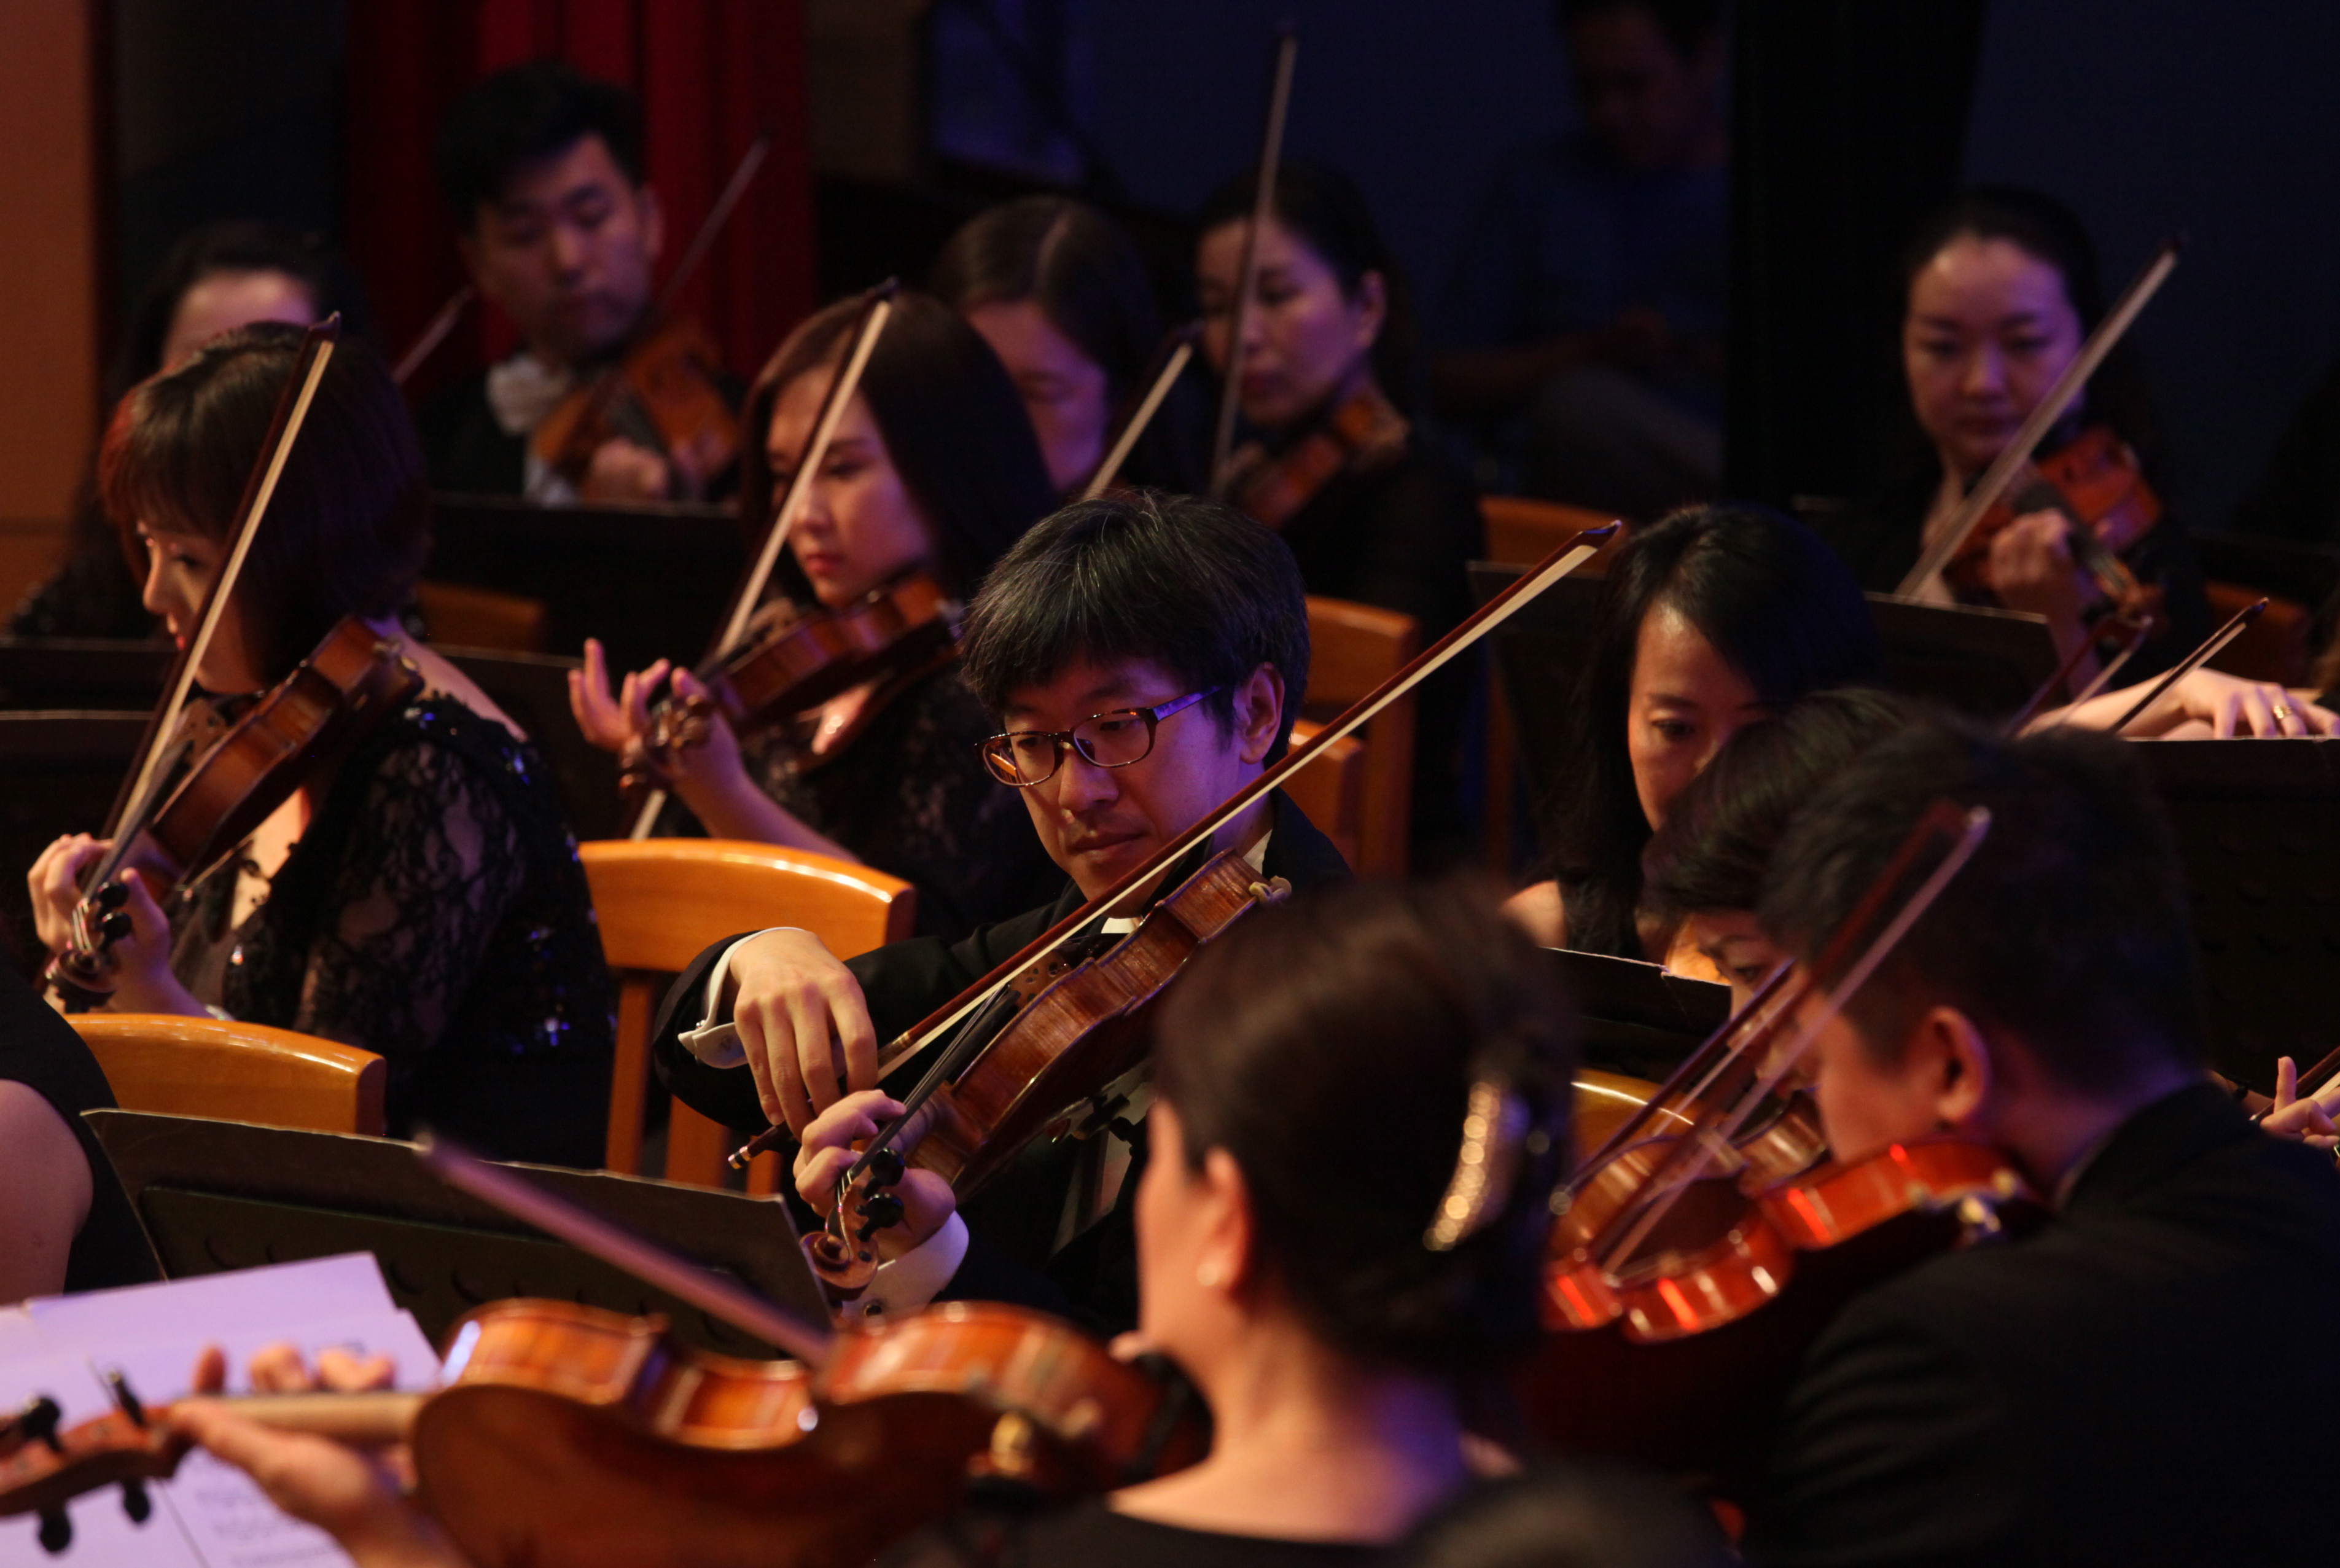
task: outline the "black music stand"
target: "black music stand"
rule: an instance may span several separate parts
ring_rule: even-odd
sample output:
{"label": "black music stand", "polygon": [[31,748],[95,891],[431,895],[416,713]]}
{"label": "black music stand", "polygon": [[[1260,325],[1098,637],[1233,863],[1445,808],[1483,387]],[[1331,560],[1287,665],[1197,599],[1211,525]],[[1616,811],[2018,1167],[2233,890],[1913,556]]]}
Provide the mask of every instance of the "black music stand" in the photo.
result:
{"label": "black music stand", "polygon": [[[84,1112],[119,1174],[165,1272],[172,1278],[363,1250],[376,1255],[395,1302],[438,1344],[456,1319],[480,1304],[518,1296],[574,1301],[630,1315],[664,1313],[683,1342],[723,1354],[766,1360],[784,1353],[441,1182],[420,1165],[412,1145],[401,1141],[110,1109]],[[520,1166],[530,1180],[718,1272],[811,1322],[826,1322],[827,1308],[783,1202],[619,1175]]]}
{"label": "black music stand", "polygon": [[1581,1052],[1586,1066],[1661,1082],[1730,1016],[1730,994],[1728,987],[1674,974],[1655,964],[1564,949],[1544,949],[1579,1013]]}
{"label": "black music stand", "polygon": [[2201,963],[2206,1019],[2214,1068],[2259,1092],[2272,1091],[2276,1057],[2291,1054],[2304,1071],[2340,1043],[2340,739],[2156,740],[2132,747],[2169,808],[2185,865]]}
{"label": "black music stand", "polygon": [[579,655],[587,635],[601,640],[620,670],[640,669],[662,656],[693,664],[704,654],[749,559],[737,513],[728,506],[677,503],[660,505],[545,507],[506,497],[441,495],[436,498],[433,545],[425,577],[536,599],[547,605],[549,649],[560,654]]}

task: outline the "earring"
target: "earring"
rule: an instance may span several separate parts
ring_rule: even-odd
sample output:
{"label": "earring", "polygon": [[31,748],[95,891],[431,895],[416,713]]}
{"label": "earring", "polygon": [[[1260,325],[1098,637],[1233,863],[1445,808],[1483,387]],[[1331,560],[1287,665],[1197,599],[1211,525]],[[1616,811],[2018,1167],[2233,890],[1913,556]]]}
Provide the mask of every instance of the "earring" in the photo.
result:
{"label": "earring", "polygon": [[1198,1265],[1195,1274],[1195,1282],[1198,1287],[1208,1290],[1218,1288],[1224,1282],[1224,1273],[1217,1262],[1214,1261]]}

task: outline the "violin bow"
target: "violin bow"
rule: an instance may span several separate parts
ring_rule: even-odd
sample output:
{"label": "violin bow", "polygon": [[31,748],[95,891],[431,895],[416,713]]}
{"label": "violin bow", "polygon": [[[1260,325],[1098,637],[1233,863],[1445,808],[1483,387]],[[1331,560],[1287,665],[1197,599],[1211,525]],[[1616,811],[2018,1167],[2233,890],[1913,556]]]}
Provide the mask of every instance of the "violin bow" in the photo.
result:
{"label": "violin bow", "polygon": [[1256,283],[1260,234],[1274,211],[1274,196],[1296,61],[1297,25],[1285,23],[1277,42],[1254,208],[1242,248],[1238,281],[1210,461],[1209,499],[1225,501],[1230,480],[1229,468],[1237,416],[1244,339]]}
{"label": "violin bow", "polygon": [[[866,293],[852,338],[825,392],[810,434],[779,500],[756,559],[736,590],[721,629],[711,646],[709,658],[720,656],[740,641],[762,600],[784,546],[819,467],[891,313],[899,283],[890,279]],[[665,789],[653,789],[644,800],[627,836],[637,842],[649,838],[668,799]]]}
{"label": "violin bow", "polygon": [[1095,500],[1112,488],[1137,442],[1143,437],[1170,392],[1193,358],[1200,323],[1190,323],[1173,329],[1157,350],[1144,395],[1119,429],[1115,440],[1079,496],[1082,501]]}
{"label": "violin bow", "polygon": [[[1539,563],[1301,745],[1242,787],[1107,888],[1069,914],[972,986],[887,1046],[878,1063],[880,1075],[923,1049],[989,1002],[1020,974],[1071,940],[1094,918],[1122,905],[1301,769],[1502,624],[1554,583],[1591,559],[1621,525],[1613,522],[1572,535]],[[735,1169],[789,1136],[786,1126],[774,1126],[729,1156]]]}
{"label": "violin bow", "polygon": [[[2152,631],[2152,621],[2148,616],[2123,613],[2109,617],[2093,631],[2109,630],[2116,623],[2127,629],[2127,635],[2118,651],[2103,662],[2096,675],[2070,698],[2067,707],[2076,707],[2100,693],[2141,649]],[[2028,724],[2038,716],[2054,692],[2065,686],[2084,660],[2097,650],[2094,635],[2083,638],[2055,671],[2006,722],[2001,732],[2010,737],[2020,735]]]}
{"label": "violin bow", "polygon": [[443,1137],[425,1132],[414,1145],[419,1162],[451,1186],[704,1311],[718,1319],[775,1345],[815,1369],[828,1359],[834,1334],[752,1293],[738,1283],[674,1254],[590,1209],[555,1195],[508,1167],[484,1160]]}
{"label": "violin bow", "polygon": [[2180,680],[2223,650],[2268,609],[2270,600],[2264,598],[2244,608],[2167,672],[2149,691],[2108,729],[2107,733],[2119,734]]}
{"label": "violin bow", "polygon": [[466,310],[479,297],[475,284],[467,282],[455,290],[395,364],[391,373],[392,383],[402,388],[414,372],[426,362],[453,330]]}
{"label": "violin bow", "polygon": [[204,599],[194,630],[172,667],[163,700],[153,712],[140,747],[138,766],[127,776],[109,814],[107,832],[112,843],[90,886],[108,882],[128,849],[124,825],[141,816],[168,779],[163,769],[164,755],[193,689],[195,673],[218,631],[261,521],[267,510],[338,342],[342,318],[337,312],[306,331],[240,497],[231,547]]}
{"label": "violin bow", "polygon": [[1958,554],[1985,513],[2003,496],[2048,432],[2061,421],[2084,387],[2174,270],[2184,244],[2182,235],[2166,238],[2040,401],[1967,497],[1941,536],[1928,549],[1894,590],[1897,597],[1914,598]]}
{"label": "violin bow", "polygon": [[[1679,1142],[1651,1173],[1632,1220],[1621,1236],[1598,1243],[1600,1264],[1609,1273],[1633,1255],[1693,1183],[1703,1176],[1752,1112],[1794,1072],[1821,1031],[1841,1012],[1978,851],[1992,825],[1988,809],[1978,806],[1962,810],[1946,801],[1937,801],[1920,819],[1815,966],[1818,972],[1889,907],[1894,891],[1938,842],[1948,839],[1938,860],[1824,995],[1818,1007],[1802,1017],[1785,1049],[1774,1054],[1726,1114],[1712,1123],[1702,1122]],[[1773,1008],[1771,1017],[1783,1024],[1794,1016],[1794,1006],[1827,983],[1808,978],[1793,999]]]}

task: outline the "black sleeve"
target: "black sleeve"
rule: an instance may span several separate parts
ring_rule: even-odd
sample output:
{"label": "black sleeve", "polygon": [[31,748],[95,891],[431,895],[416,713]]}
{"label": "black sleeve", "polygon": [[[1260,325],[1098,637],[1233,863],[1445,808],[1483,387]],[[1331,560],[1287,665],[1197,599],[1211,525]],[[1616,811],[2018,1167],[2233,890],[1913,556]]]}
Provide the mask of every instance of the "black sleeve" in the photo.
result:
{"label": "black sleeve", "polygon": [[2233,517],[2233,531],[2315,543],[2340,541],[2340,360],[2336,360],[2321,382],[2302,403],[2276,444],[2260,476]]}
{"label": "black sleeve", "polygon": [[2017,1537],[2025,1473],[2034,1465],[2010,1439],[2002,1394],[1950,1343],[1910,1320],[1859,1304],[1853,1305],[1814,1350],[1791,1393],[1766,1483],[1750,1511],[1745,1552],[1750,1564],[1904,1565],[1990,1562]]}
{"label": "black sleeve", "polygon": [[[1060,911],[1053,906],[982,928],[957,944],[922,937],[887,945],[844,961],[862,987],[880,1046],[914,1026],[1046,929]],[[719,1069],[707,1067],[681,1045],[679,1037],[702,1023],[707,976],[721,955],[749,932],[719,941],[702,952],[669,987],[652,1031],[653,1060],[668,1090],[701,1113],[732,1127],[753,1128],[766,1125],[750,1073],[744,1067]]]}

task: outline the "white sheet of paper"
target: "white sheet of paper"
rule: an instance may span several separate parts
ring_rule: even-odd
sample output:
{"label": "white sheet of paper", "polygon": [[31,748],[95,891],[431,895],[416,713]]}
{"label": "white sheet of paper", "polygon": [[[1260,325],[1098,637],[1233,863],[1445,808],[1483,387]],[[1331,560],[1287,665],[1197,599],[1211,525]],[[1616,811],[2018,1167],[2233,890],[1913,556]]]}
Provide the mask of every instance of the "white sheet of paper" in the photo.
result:
{"label": "white sheet of paper", "polygon": [[347,1319],[396,1310],[372,1254],[359,1253],[67,1296],[39,1297],[25,1305],[48,1345],[94,1350],[154,1340],[158,1325],[174,1339],[223,1340],[236,1336],[254,1324],[292,1325],[318,1321]]}

